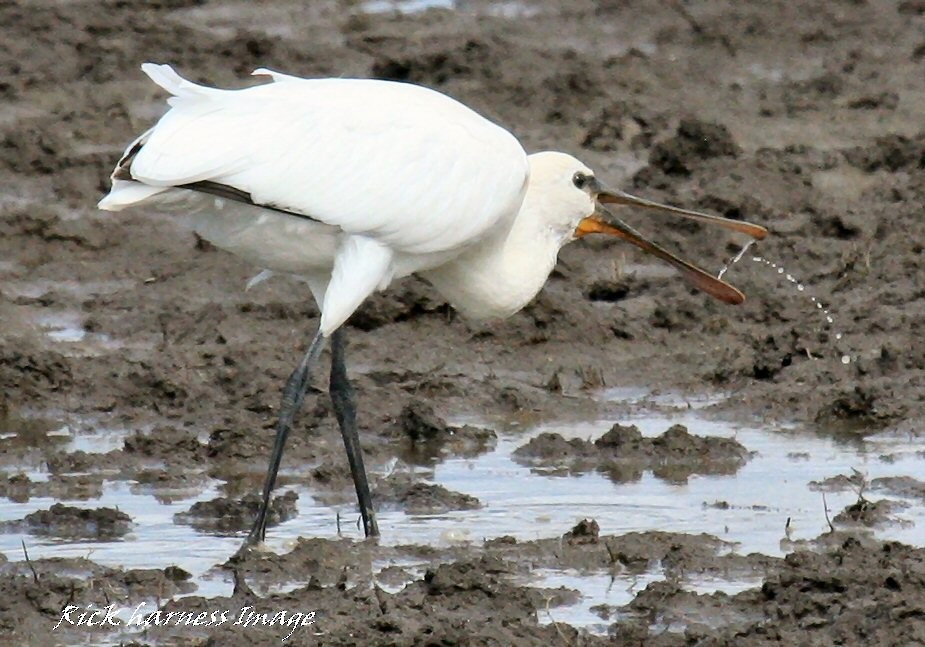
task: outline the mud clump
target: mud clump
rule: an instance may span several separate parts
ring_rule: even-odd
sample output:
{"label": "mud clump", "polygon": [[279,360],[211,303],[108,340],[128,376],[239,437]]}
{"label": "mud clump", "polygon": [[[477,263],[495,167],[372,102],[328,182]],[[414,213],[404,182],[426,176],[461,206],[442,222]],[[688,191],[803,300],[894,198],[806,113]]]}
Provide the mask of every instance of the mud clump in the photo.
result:
{"label": "mud clump", "polygon": [[28,501],[33,483],[25,473],[19,473],[0,479],[0,496],[4,496],[14,502],[21,503]]}
{"label": "mud clump", "polygon": [[[921,550],[895,543],[885,543],[872,551],[853,539],[847,539],[840,548],[826,554],[799,552],[787,556],[780,574],[769,578],[762,586],[759,594],[740,594],[742,598],[757,597],[763,601],[764,613],[777,614],[780,622],[777,632],[785,644],[808,644],[838,627],[844,635],[865,637],[869,644],[914,644],[925,638],[925,622],[918,601],[906,596],[910,588],[915,589],[925,576],[925,556]],[[743,636],[743,641],[758,634],[758,626],[752,626]],[[833,604],[845,609],[838,614],[820,613],[823,609],[833,609]],[[895,621],[890,618],[904,618],[895,630],[887,627]]]}
{"label": "mud clump", "polygon": [[697,164],[704,160],[720,157],[737,157],[741,151],[740,147],[736,144],[727,128],[720,124],[706,122],[693,119],[683,119],[680,124],[675,136],[658,143],[652,148],[649,158],[649,165],[669,175],[690,175]]}
{"label": "mud clump", "polygon": [[182,460],[198,463],[206,456],[207,447],[197,440],[195,433],[171,427],[158,427],[148,433],[135,432],[124,440],[124,449],[126,453],[144,457],[169,459],[173,461]]}
{"label": "mud clump", "polygon": [[832,519],[835,524],[869,527],[873,527],[891,524],[896,522],[893,516],[894,511],[906,508],[910,504],[888,500],[880,500],[872,501],[860,497],[856,502],[847,506]]}
{"label": "mud clump", "polygon": [[837,392],[832,399],[817,411],[815,418],[817,424],[824,425],[834,429],[842,428],[847,430],[854,429],[872,430],[885,425],[897,418],[897,412],[892,408],[896,405],[890,401],[889,395],[874,388],[855,386],[852,390]]}
{"label": "mud clump", "polygon": [[33,497],[47,497],[70,500],[86,500],[97,499],[102,496],[104,476],[95,474],[75,474],[71,475],[51,474],[47,481],[32,481],[25,473],[18,473],[5,478],[0,478],[0,496],[4,496],[17,503],[26,503]]}
{"label": "mud clump", "polygon": [[577,473],[595,469],[617,482],[626,482],[640,479],[644,470],[651,470],[656,477],[675,482],[684,482],[692,474],[733,474],[747,462],[752,453],[734,439],[691,435],[683,425],[674,425],[660,435],[652,438],[644,437],[637,427],[616,424],[600,438],[592,442],[581,439],[566,440],[558,433],[543,433],[515,450],[514,455],[518,461],[535,467],[564,468]]}
{"label": "mud clump", "polygon": [[56,503],[47,510],[40,510],[25,516],[22,520],[4,522],[1,528],[3,532],[27,532],[34,535],[56,537],[71,539],[111,540],[121,537],[131,531],[132,521],[130,516],[114,508],[83,509]]}
{"label": "mud clump", "polygon": [[[915,590],[925,573],[925,551],[894,543],[876,543],[869,547],[850,537],[834,548],[820,552],[802,551],[792,553],[782,560],[774,572],[768,574],[760,587],[731,596],[721,592],[706,595],[691,593],[672,581],[650,583],[622,612],[630,614],[614,628],[627,639],[649,626],[649,618],[657,612],[659,621],[683,624],[687,627],[683,636],[677,633],[663,644],[680,646],[688,643],[684,639],[717,644],[768,644],[768,619],[773,617],[773,644],[817,644],[918,644],[925,635],[925,624],[917,602],[907,597],[910,586]],[[718,627],[701,624],[704,617],[723,619]],[[842,636],[833,643],[828,640],[831,635]],[[898,623],[890,618],[904,618]]]}
{"label": "mud clump", "polygon": [[581,521],[569,531],[562,536],[570,545],[583,544],[592,544],[598,542],[600,530],[599,525],[594,519],[586,519]]}
{"label": "mud clump", "polygon": [[424,483],[407,474],[393,474],[377,483],[373,496],[375,504],[399,508],[410,514],[436,514],[456,510],[469,510],[481,507],[479,500],[467,494],[451,491],[440,485]]}
{"label": "mud clump", "polygon": [[874,143],[865,146],[861,146],[845,151],[844,156],[848,163],[867,172],[875,172],[881,170],[894,172],[906,169],[911,170],[925,168],[925,132],[912,139],[901,135],[889,135],[877,138]]}
{"label": "mud clump", "polygon": [[432,406],[422,401],[413,401],[403,409],[398,420],[399,434],[410,439],[413,451],[422,455],[435,454],[450,454],[462,456],[475,456],[491,448],[498,437],[493,430],[466,425],[461,427],[455,427],[448,424],[436,414]]}
{"label": "mud clump", "polygon": [[596,114],[582,120],[584,128],[581,138],[582,147],[593,151],[609,152],[619,150],[624,144],[633,149],[644,149],[651,145],[653,136],[668,124],[665,116],[640,105],[621,100],[602,107]]}
{"label": "mud clump", "polygon": [[615,302],[622,301],[629,295],[631,288],[631,282],[624,276],[619,280],[600,280],[596,281],[587,289],[585,293],[588,299],[592,301]]}
{"label": "mud clump", "polygon": [[897,496],[925,501],[925,482],[908,476],[901,477],[882,477],[873,479],[870,484],[870,489],[878,491],[884,491]]}
{"label": "mud clump", "polygon": [[[261,496],[253,492],[238,500],[222,497],[207,501],[195,502],[188,511],[176,514],[174,518],[177,523],[189,524],[201,532],[220,533],[232,533],[249,529],[253,524],[260,506]],[[271,499],[267,517],[267,527],[275,526],[296,516],[298,495],[295,491],[288,491]]]}

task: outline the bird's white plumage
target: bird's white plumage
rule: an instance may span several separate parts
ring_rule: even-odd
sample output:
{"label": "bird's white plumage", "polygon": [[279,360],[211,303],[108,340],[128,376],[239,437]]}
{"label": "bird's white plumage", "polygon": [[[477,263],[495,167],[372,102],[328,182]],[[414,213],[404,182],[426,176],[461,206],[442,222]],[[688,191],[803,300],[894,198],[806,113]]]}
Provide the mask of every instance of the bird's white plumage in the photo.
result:
{"label": "bird's white plumage", "polygon": [[320,326],[323,331],[333,330],[343,322],[337,320],[343,312],[352,313],[368,295],[379,289],[384,289],[392,280],[394,273],[393,265],[394,253],[389,247],[373,238],[362,235],[351,235],[345,241],[335,260],[328,286],[322,299],[322,312]]}
{"label": "bird's white plumage", "polygon": [[[188,82],[166,65],[144,64],[145,74],[171,94],[169,112],[128,147],[113,176],[113,187],[99,207],[116,211],[153,197],[191,215],[195,230],[212,242],[266,269],[304,276],[322,307],[321,333],[328,335],[341,325],[369,294],[388,285],[390,280],[416,272],[424,275],[456,306],[477,317],[507,316],[525,305],[544,284],[562,244],[572,239],[577,221],[594,210],[590,196],[571,184],[575,171],[591,172],[574,158],[557,152],[527,156],[512,134],[441,93],[410,84],[358,79],[304,79],[262,69],[254,73],[271,77],[271,83],[238,90],[222,90]],[[183,189],[182,185],[203,181],[218,183],[248,194],[259,207]],[[300,218],[274,209],[310,217]]]}
{"label": "bird's white plumage", "polygon": [[276,82],[239,90],[217,90],[186,82],[166,66],[144,66],[153,80],[173,94],[172,108],[156,125],[132,164],[132,175],[141,183],[167,187],[209,179],[250,193],[255,202],[310,216],[351,233],[369,235],[401,252],[426,253],[449,250],[473,241],[516,209],[523,197],[528,171],[526,154],[513,136],[449,97],[422,87],[392,82],[348,79],[301,79],[275,74]]}

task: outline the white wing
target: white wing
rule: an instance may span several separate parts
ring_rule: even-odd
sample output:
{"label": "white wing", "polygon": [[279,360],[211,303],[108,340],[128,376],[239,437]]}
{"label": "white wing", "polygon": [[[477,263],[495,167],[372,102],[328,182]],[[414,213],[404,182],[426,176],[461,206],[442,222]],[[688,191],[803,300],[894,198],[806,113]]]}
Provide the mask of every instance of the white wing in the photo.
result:
{"label": "white wing", "polygon": [[306,80],[261,70],[273,77],[274,83],[233,91],[203,87],[182,79],[168,66],[147,64],[142,67],[153,80],[175,96],[169,101],[172,107],[151,132],[130,166],[134,180],[156,187],[175,186],[205,180],[228,185],[250,194],[255,203],[307,215],[352,233],[367,236],[402,253],[427,253],[451,250],[475,240],[505,218],[513,218],[523,198],[528,172],[526,154],[512,135],[451,98],[419,86],[383,81],[347,79]]}

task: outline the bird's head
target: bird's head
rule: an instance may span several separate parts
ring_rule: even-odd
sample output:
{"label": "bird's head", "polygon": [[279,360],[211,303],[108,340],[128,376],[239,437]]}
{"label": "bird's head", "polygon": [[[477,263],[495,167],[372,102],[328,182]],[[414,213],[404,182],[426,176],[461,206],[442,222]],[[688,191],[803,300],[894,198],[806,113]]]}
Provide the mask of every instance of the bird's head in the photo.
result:
{"label": "bird's head", "polygon": [[735,304],[743,302],[745,297],[739,290],[690,263],[681,259],[645,237],[616,216],[614,208],[620,206],[631,206],[665,212],[747,234],[759,240],[766,236],[767,230],[763,227],[743,221],[729,219],[661,204],[633,196],[618,190],[605,188],[590,169],[572,156],[557,152],[543,152],[530,155],[530,187],[535,189],[524,200],[541,200],[545,203],[540,212],[546,214],[547,223],[563,243],[592,234],[605,234],[622,238],[674,266],[692,285],[725,302]]}

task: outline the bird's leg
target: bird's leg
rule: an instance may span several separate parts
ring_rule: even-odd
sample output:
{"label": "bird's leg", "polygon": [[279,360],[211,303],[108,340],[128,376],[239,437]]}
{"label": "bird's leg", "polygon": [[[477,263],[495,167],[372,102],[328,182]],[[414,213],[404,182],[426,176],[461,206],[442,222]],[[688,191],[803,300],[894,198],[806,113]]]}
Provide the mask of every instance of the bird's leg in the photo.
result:
{"label": "bird's leg", "polygon": [[290,376],[284,386],[276,430],[276,436],[263,489],[261,504],[253,526],[241,549],[265,540],[265,534],[271,494],[274,487],[286,440],[295,416],[300,409],[309,385],[312,368],[324,346],[326,339],[319,330],[299,365]]}
{"label": "bird's leg", "polygon": [[342,435],[350,468],[354,482],[366,537],[379,536],[379,531],[371,498],[367,476],[363,461],[356,421],[356,405],[355,392],[347,376],[345,361],[345,349],[346,345],[345,334],[342,328],[338,328],[331,336],[331,347],[332,359],[329,390],[335,413]]}

